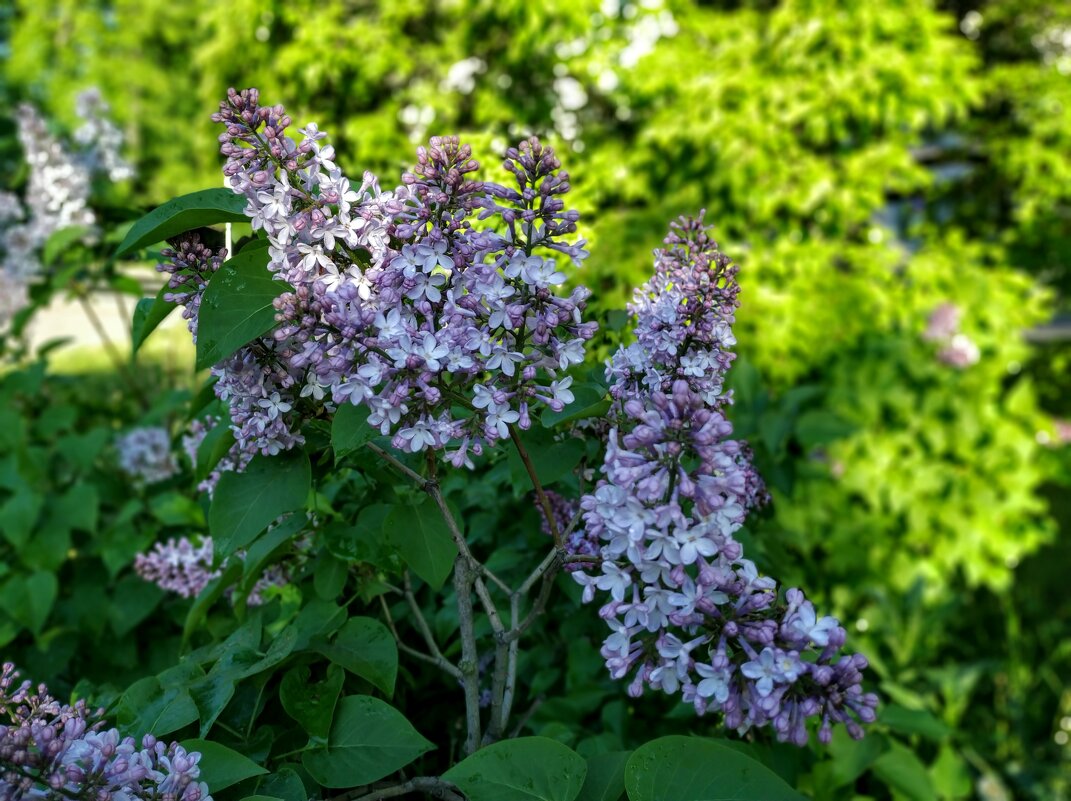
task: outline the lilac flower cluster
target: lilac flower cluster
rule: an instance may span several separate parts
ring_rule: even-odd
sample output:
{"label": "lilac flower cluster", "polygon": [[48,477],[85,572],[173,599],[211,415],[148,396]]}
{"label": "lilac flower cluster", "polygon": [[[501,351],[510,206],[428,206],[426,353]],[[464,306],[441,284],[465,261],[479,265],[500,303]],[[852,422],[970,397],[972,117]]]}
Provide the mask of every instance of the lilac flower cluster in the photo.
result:
{"label": "lilac flower cluster", "polygon": [[528,428],[535,406],[559,410],[573,400],[565,370],[584,361],[584,346],[597,327],[581,319],[589,291],[579,287],[564,297],[555,291],[567,278],[551,254],[563,255],[578,263],[587,255],[582,242],[565,241],[576,229],[577,212],[567,211],[561,198],[571,187],[552,150],[531,139],[508,151],[505,166],[515,177],[515,188],[478,181],[471,176],[478,168],[469,148],[453,137],[433,138],[395,191],[383,191],[369,172],[356,186],[336,167],[334,150],[313,123],[300,130],[300,142],[285,135],[291,121],[281,106],[260,106],[257,90],[231,91],[213,119],[227,128],[220,138],[230,185],[245,198],[253,227],[268,237],[268,269],[293,289],[276,300],[278,329],[216,367],[218,396],[228,401],[239,453],[274,453],[301,443],[300,420],[345,403],[367,405],[370,423],[405,451],[453,448],[447,455],[454,465],[466,465],[489,444],[510,435],[511,426]]}
{"label": "lilac flower cluster", "polygon": [[[154,583],[162,589],[188,598],[197,597],[207,585],[222,574],[222,567],[213,568],[214,554],[214,544],[211,537],[202,537],[197,544],[185,537],[176,540],[172,538],[165,543],[156,543],[151,551],[135,556],[134,570],[142,579]],[[248,606],[259,606],[265,602],[264,594],[270,587],[283,586],[289,582],[289,575],[283,567],[274,565],[265,570],[252,589],[247,599]],[[236,558],[244,559],[244,552],[237,552]]]}
{"label": "lilac flower cluster", "polygon": [[[553,490],[546,490],[545,494],[552,513],[556,529],[563,537],[562,546],[568,556],[597,556],[600,551],[599,540],[585,529],[575,525],[580,506],[576,501],[568,499]],[[534,505],[541,519],[541,531],[548,537],[553,536],[553,530],[548,521],[542,503],[535,499]],[[567,561],[563,568],[571,572],[583,568],[580,563]]]}
{"label": "lilac flower cluster", "polygon": [[142,486],[167,480],[178,472],[178,467],[171,450],[170,438],[165,428],[155,427],[135,428],[116,440],[120,469]]}
{"label": "lilac flower cluster", "polygon": [[213,251],[201,242],[198,233],[188,233],[175,238],[172,248],[165,248],[160,253],[167,261],[158,264],[156,269],[169,275],[167,286],[170,291],[164,294],[164,300],[183,306],[183,317],[186,321],[195,343],[197,338],[197,323],[200,304],[209,279],[221,266],[227,255],[226,250]]}
{"label": "lilac flower cluster", "polygon": [[199,780],[201,754],[187,751],[175,742],[167,746],[148,733],[143,737],[139,748],[133,737],[121,737],[117,729],[106,730],[100,713],[89,710],[83,700],[73,705],[61,704],[47,694],[47,688],[40,684],[35,691],[27,680],[18,684],[19,672],[8,662],[0,668],[0,801],[18,801],[22,799],[106,801],[133,801],[137,799],[172,799],[176,801],[211,801],[207,785]]}
{"label": "lilac flower cluster", "polygon": [[636,342],[616,352],[607,369],[616,405],[600,482],[580,501],[587,534],[600,540],[598,573],[573,572],[587,602],[601,592],[607,596],[600,612],[613,631],[600,650],[614,679],[633,675],[628,692],[638,696],[646,687],[680,695],[700,713],[721,712],[728,727],[741,731],[770,724],[780,740],[803,745],[808,740],[807,719],[820,719],[819,738],[828,743],[832,723],[843,722],[854,738],[863,734],[857,721],[872,722],[878,698],[861,690],[862,670],[868,665],[863,655],[839,655],[847,634],[833,617],[819,617],[800,591],[792,588],[781,602],[773,579],[762,577],[734,538],[749,509],[765,501],[765,492],[744,444],[731,439],[732,427],[720,410],[732,400],[722,387],[725,372],[733,357],[731,327],[737,302],[736,269],[708,235],[700,218],[677,222],[656,256],[654,277],[638,291],[629,309],[635,317]]}
{"label": "lilac flower cluster", "polygon": [[959,369],[963,369],[977,363],[980,357],[980,352],[975,342],[967,335],[960,331],[961,309],[954,304],[946,302],[937,307],[931,314],[922,337],[925,341],[940,345],[937,355],[938,360],[947,365]]}
{"label": "lilac flower cluster", "polygon": [[84,122],[75,135],[76,147],[71,147],[49,132],[47,123],[35,108],[27,104],[20,105],[17,118],[18,136],[29,171],[24,204],[8,192],[0,196],[0,325],[5,325],[29,300],[29,284],[42,270],[39,254],[46,241],[60,229],[79,226],[89,229],[87,236],[93,237],[96,218],[89,204],[93,176],[104,173],[112,180],[122,180],[132,175],[132,170],[119,154],[123,136],[106,117],[108,109],[97,90],[91,89],[78,95],[75,108]]}

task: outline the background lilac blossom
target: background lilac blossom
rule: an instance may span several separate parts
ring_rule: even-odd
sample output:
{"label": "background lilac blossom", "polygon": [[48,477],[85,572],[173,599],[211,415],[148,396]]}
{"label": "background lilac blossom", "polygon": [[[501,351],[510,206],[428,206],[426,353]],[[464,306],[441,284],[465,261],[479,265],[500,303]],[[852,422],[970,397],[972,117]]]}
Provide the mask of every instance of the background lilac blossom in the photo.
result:
{"label": "background lilac blossom", "polygon": [[629,693],[638,697],[647,687],[680,696],[700,713],[721,712],[728,727],[742,732],[754,726],[772,726],[778,739],[802,745],[808,741],[807,720],[818,719],[820,741],[829,742],[832,723],[844,723],[852,737],[862,737],[860,722],[874,721],[877,696],[862,693],[861,680],[868,661],[860,654],[840,655],[847,634],[833,617],[820,617],[798,588],[779,598],[775,580],[761,576],[733,537],[750,509],[765,501],[765,492],[744,444],[731,438],[732,428],[722,411],[732,398],[723,389],[723,378],[732,360],[732,327],[737,301],[736,267],[718,249],[699,218],[677,221],[655,257],[655,275],[636,293],[630,309],[635,319],[635,343],[621,348],[607,365],[615,405],[600,482],[580,503],[587,537],[599,538],[598,572],[573,572],[587,602],[602,594],[601,614],[613,631],[600,650],[614,679],[630,677]]}
{"label": "background lilac blossom", "polygon": [[176,801],[212,801],[206,783],[198,781],[200,753],[187,751],[176,743],[165,745],[150,734],[143,736],[139,746],[133,737],[122,737],[117,729],[106,729],[100,712],[91,711],[82,699],[73,705],[62,704],[50,696],[44,684],[34,689],[29,681],[19,682],[19,674],[12,663],[5,663],[0,671],[0,801],[82,799],[86,801],[132,801],[136,799],[172,799]]}
{"label": "background lilac blossom", "polygon": [[174,476],[179,470],[171,449],[170,438],[166,429],[159,427],[143,427],[134,429],[119,437],[116,442],[120,468],[137,483],[143,485],[158,483]]}

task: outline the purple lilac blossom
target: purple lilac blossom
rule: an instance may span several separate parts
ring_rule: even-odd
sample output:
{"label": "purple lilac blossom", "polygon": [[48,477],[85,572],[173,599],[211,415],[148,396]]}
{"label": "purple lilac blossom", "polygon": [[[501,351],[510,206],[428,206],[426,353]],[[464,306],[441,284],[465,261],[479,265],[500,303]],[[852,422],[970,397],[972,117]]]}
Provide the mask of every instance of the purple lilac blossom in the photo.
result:
{"label": "purple lilac blossom", "polygon": [[[567,498],[552,490],[546,490],[545,494],[551,509],[557,529],[563,536],[563,546],[566,556],[598,556],[600,547],[598,538],[590,535],[586,529],[575,525],[575,519],[581,507],[578,502]],[[541,531],[548,537],[552,536],[552,530],[548,522],[542,504],[534,498],[534,504],[541,521]],[[580,563],[566,559],[564,569],[570,572],[584,568]]]}
{"label": "purple lilac blossom", "polygon": [[433,137],[396,190],[384,191],[370,172],[353,184],[335,164],[335,152],[314,123],[302,128],[300,142],[285,135],[291,121],[281,106],[261,106],[257,90],[231,91],[213,119],[226,127],[220,138],[230,186],[245,197],[253,228],[269,238],[267,269],[294,288],[276,300],[278,329],[215,367],[217,396],[229,403],[236,453],[276,453],[301,443],[300,420],[345,403],[366,405],[370,422],[405,452],[452,448],[445,456],[456,466],[472,465],[471,456],[508,435],[512,426],[527,428],[538,405],[558,411],[573,400],[566,369],[584,361],[584,346],[597,327],[581,318],[590,291],[578,287],[566,296],[555,292],[568,278],[556,260],[564,256],[578,264],[587,254],[583,241],[566,241],[576,230],[577,212],[567,211],[561,198],[571,187],[552,150],[533,138],[507,151],[505,166],[515,177],[515,188],[472,179],[478,167],[469,148],[454,137]]}
{"label": "purple lilac blossom", "polygon": [[[183,536],[177,540],[173,538],[164,543],[156,543],[152,550],[135,557],[134,569],[138,576],[145,580],[155,584],[165,591],[175,593],[184,598],[196,597],[212,581],[222,574],[222,568],[213,568],[214,546],[212,537],[202,537],[197,543]],[[265,602],[264,594],[270,587],[286,585],[289,581],[289,574],[285,568],[275,565],[265,570],[252,589],[247,599],[248,606],[259,606]],[[235,554],[237,559],[244,559],[244,552],[240,551]]]}
{"label": "purple lilac blossom", "polygon": [[734,357],[732,330],[737,299],[736,267],[718,249],[699,217],[674,223],[663,249],[655,252],[655,273],[629,306],[635,320],[636,343],[620,349],[607,366],[614,406],[601,480],[581,501],[587,535],[598,538],[600,561],[597,572],[574,572],[586,603],[602,595],[601,615],[613,630],[601,649],[612,678],[631,677],[628,692],[639,696],[647,687],[680,696],[700,713],[720,712],[728,727],[743,732],[752,727],[772,726],[778,739],[802,745],[808,741],[807,719],[819,719],[819,739],[828,743],[833,723],[844,723],[852,737],[863,736],[859,722],[873,721],[878,697],[862,692],[861,679],[868,660],[858,654],[840,655],[847,633],[833,617],[820,617],[799,589],[789,589],[780,602],[775,581],[761,575],[734,538],[749,509],[765,502],[765,492],[744,443],[730,439],[732,427],[721,411],[732,399],[723,388],[724,375]]}
{"label": "purple lilac blossom", "polygon": [[47,687],[40,685],[34,690],[29,681],[18,682],[19,674],[11,663],[4,664],[0,670],[0,801],[18,801],[22,799],[106,801],[133,801],[137,799],[171,799],[175,801],[212,801],[206,783],[199,781],[201,753],[187,751],[177,743],[165,745],[150,734],[143,736],[139,747],[133,737],[121,737],[117,729],[106,729],[101,711],[91,711],[82,699],[73,705],[62,704],[48,695]]}
{"label": "purple lilac blossom", "polygon": [[171,450],[170,438],[166,430],[159,427],[136,428],[116,439],[120,468],[137,483],[141,485],[152,484],[167,480],[179,471]]}

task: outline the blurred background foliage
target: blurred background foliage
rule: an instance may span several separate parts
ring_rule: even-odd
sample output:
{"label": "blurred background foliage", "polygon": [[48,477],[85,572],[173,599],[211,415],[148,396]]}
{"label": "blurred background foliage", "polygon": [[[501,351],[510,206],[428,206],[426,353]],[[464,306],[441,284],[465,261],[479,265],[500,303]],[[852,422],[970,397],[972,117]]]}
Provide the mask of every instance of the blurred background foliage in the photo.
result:
{"label": "blurred background foliage", "polygon": [[[593,254],[581,273],[601,310],[619,309],[645,276],[667,218],[704,208],[723,246],[742,266],[735,422],[752,444],[775,501],[752,527],[749,548],[786,585],[799,584],[842,619],[875,666],[884,695],[914,717],[888,723],[903,736],[875,761],[867,798],[1071,798],[1071,614],[1064,575],[1071,560],[1071,461],[1060,420],[1071,415],[1065,318],[1071,293],[1071,6],[1040,0],[886,0],[684,1],[660,0],[318,0],[18,0],[0,15],[5,62],[0,94],[6,108],[28,99],[61,125],[73,123],[74,95],[98,85],[124,132],[138,176],[123,201],[138,209],[221,181],[211,114],[228,86],[259,86],[265,99],[285,103],[298,125],[311,120],[330,133],[346,172],[374,171],[390,187],[416,145],[433,133],[461,133],[489,167],[506,144],[532,132],[553,140],[571,174]],[[975,362],[957,369],[925,335],[931,315],[945,303],[960,311],[959,329],[977,351]],[[831,760],[812,768],[815,797],[852,782],[850,746],[836,742]],[[11,119],[0,120],[0,162],[18,183]],[[666,708],[645,701],[620,713],[658,718]]]}

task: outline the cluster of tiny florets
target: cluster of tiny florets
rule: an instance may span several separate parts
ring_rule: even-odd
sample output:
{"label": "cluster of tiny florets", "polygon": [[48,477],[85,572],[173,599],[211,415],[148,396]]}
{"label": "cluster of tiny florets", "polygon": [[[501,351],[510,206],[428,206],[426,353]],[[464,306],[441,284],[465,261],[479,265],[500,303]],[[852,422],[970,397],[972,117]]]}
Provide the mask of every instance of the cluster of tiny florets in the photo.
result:
{"label": "cluster of tiny florets", "polygon": [[64,143],[50,132],[46,121],[33,106],[24,103],[18,107],[17,120],[18,137],[28,169],[28,180],[23,201],[11,193],[0,193],[0,328],[29,303],[29,287],[42,270],[40,251],[51,236],[62,229],[76,227],[85,228],[84,237],[93,238],[96,217],[89,204],[93,177],[102,174],[115,181],[130,178],[132,170],[119,154],[123,136],[107,118],[108,108],[97,89],[89,89],[76,98],[76,111],[84,122],[75,134],[75,144]]}
{"label": "cluster of tiny florets", "polygon": [[139,485],[155,484],[169,479],[178,472],[178,466],[171,449],[170,438],[166,429],[159,427],[144,427],[134,429],[119,437],[116,442],[120,468]]}
{"label": "cluster of tiny florets", "polygon": [[139,744],[131,737],[122,737],[117,729],[107,729],[99,711],[90,710],[83,700],[69,706],[53,699],[43,685],[33,688],[28,680],[20,682],[15,666],[7,662],[0,669],[0,801],[39,799],[46,801],[133,801],[137,799],[166,799],[170,801],[212,801],[206,783],[199,781],[201,753],[189,752],[177,743],[166,744],[147,733]]}
{"label": "cluster of tiny florets", "polygon": [[833,617],[820,617],[798,589],[789,589],[782,600],[773,579],[761,576],[734,537],[750,509],[765,501],[765,492],[744,443],[731,439],[732,427],[722,412],[731,399],[723,389],[724,375],[733,358],[731,327],[737,302],[736,269],[718,249],[700,220],[686,219],[676,224],[656,257],[654,278],[638,291],[630,309],[635,318],[636,342],[618,351],[607,366],[615,408],[600,482],[580,503],[586,537],[598,538],[600,559],[592,572],[573,572],[588,601],[605,596],[600,613],[613,630],[601,649],[613,678],[631,677],[629,692],[638,696],[647,687],[683,697],[699,713],[720,712],[729,727],[742,731],[755,726],[772,726],[780,740],[803,744],[808,740],[807,719],[818,718],[820,739],[829,742],[831,723],[845,723],[851,736],[862,736],[858,721],[873,721],[877,697],[861,691],[863,655],[840,655],[847,634]]}
{"label": "cluster of tiny florets", "polygon": [[[135,559],[134,568],[137,575],[167,591],[185,598],[197,597],[208,584],[222,575],[222,566],[214,566],[214,544],[211,537],[205,536],[195,541],[188,538],[170,539],[165,543],[156,543],[149,552],[138,554]],[[285,566],[273,565],[265,570],[251,590],[245,602],[250,606],[259,606],[265,602],[265,592],[270,588],[289,584],[289,575]],[[240,551],[235,554],[236,559],[243,559],[245,553]]]}
{"label": "cluster of tiny florets", "polygon": [[[507,151],[505,166],[515,177],[515,187],[474,180],[477,167],[469,148],[454,137],[434,137],[395,191],[384,191],[369,172],[355,185],[336,166],[334,150],[313,123],[301,129],[298,142],[286,135],[290,120],[281,106],[261,106],[256,89],[230,93],[213,119],[226,127],[220,138],[230,186],[245,197],[252,227],[267,237],[266,268],[291,288],[276,300],[278,328],[215,367],[217,395],[229,403],[236,453],[273,454],[302,443],[301,421],[347,403],[367,406],[369,422],[403,451],[445,450],[453,465],[466,465],[488,445],[529,426],[539,408],[559,410],[573,400],[567,369],[584,361],[585,344],[597,327],[581,318],[589,291],[580,287],[565,295],[556,291],[568,278],[554,255],[579,263],[587,254],[581,241],[566,241],[576,230],[577,212],[566,210],[562,198],[571,186],[553,151],[532,138]],[[193,325],[201,282],[184,302]],[[199,266],[190,272],[205,278],[209,271]]]}

